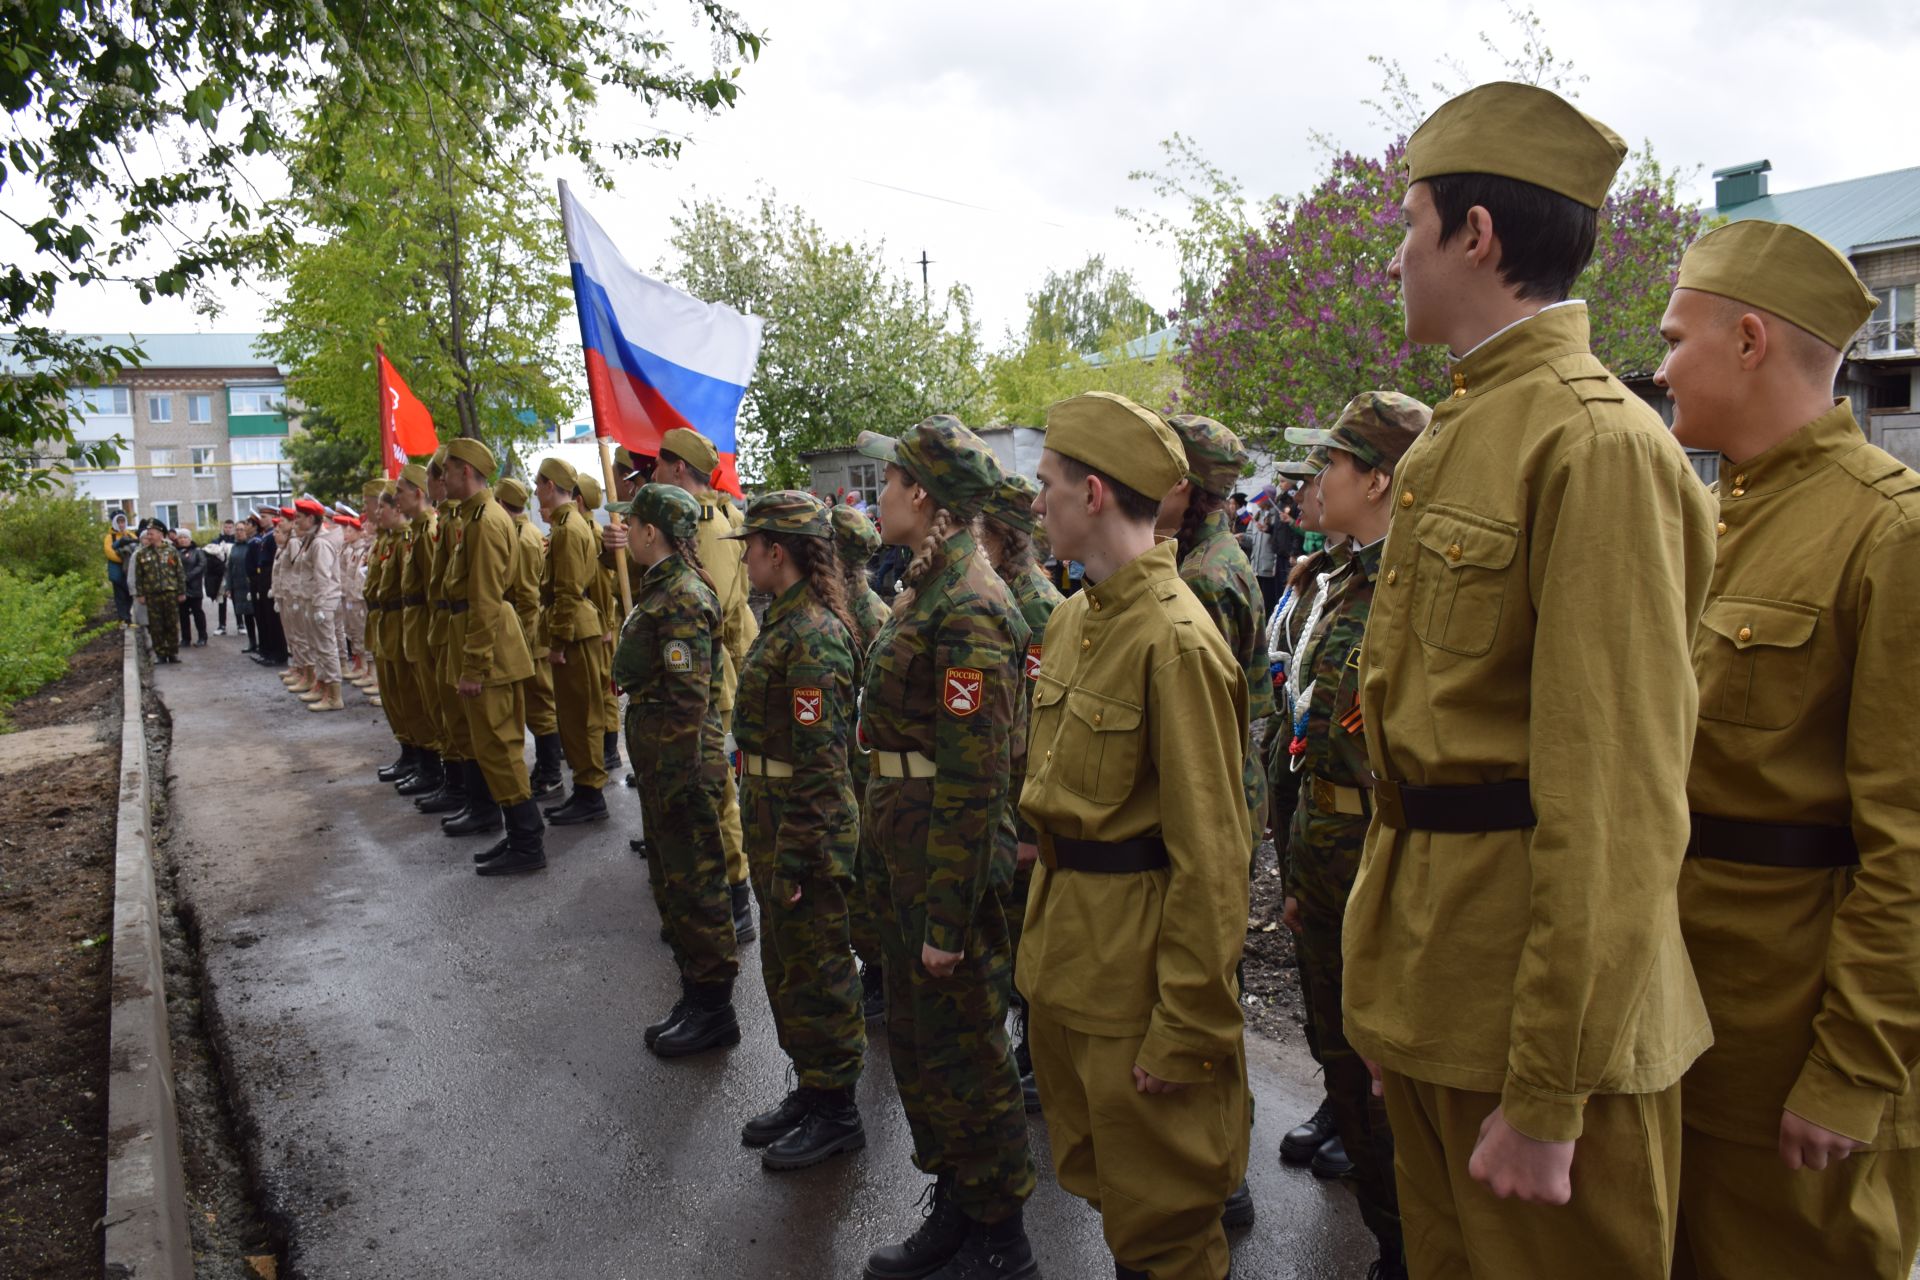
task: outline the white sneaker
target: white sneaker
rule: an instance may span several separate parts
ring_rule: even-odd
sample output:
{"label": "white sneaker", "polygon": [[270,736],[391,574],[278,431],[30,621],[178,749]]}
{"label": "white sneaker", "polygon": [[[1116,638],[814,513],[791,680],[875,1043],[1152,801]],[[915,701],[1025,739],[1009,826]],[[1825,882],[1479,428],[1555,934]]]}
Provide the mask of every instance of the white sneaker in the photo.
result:
{"label": "white sneaker", "polygon": [[217,627],[214,632],[215,635],[220,636],[225,636],[227,633],[225,627]]}

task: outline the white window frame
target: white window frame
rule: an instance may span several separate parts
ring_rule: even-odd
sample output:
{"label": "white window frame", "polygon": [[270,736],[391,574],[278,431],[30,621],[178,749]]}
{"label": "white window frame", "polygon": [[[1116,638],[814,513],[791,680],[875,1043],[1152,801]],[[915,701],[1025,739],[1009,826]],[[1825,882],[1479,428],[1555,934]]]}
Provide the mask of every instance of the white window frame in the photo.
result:
{"label": "white window frame", "polygon": [[177,474],[178,461],[176,456],[177,450],[170,448],[155,448],[149,450],[148,469],[149,474],[154,477],[170,477]]}
{"label": "white window frame", "polygon": [[[236,466],[264,466],[281,464],[286,461],[284,450],[286,436],[240,436],[230,440],[231,460]],[[251,455],[258,449],[265,454],[268,443],[272,445],[271,456],[256,457]]]}
{"label": "white window frame", "polygon": [[[285,386],[250,386],[229,388],[229,410],[231,414],[242,416],[277,415],[285,412]],[[246,401],[244,408],[242,403],[243,397]]]}
{"label": "white window frame", "polygon": [[160,425],[172,423],[173,395],[168,392],[149,392],[146,396],[147,419],[150,423]]}
{"label": "white window frame", "polygon": [[129,388],[122,386],[75,388],[70,391],[71,402],[87,417],[131,417],[131,400]]}
{"label": "white window frame", "polygon": [[1884,287],[1872,290],[1879,302],[1868,323],[1867,336],[1867,352],[1872,356],[1912,355],[1920,345],[1920,326],[1916,325],[1916,303],[1920,301],[1920,284],[1909,283]]}
{"label": "white window frame", "polygon": [[195,528],[217,528],[221,523],[220,510],[218,502],[195,502]]}
{"label": "white window frame", "polygon": [[196,478],[210,478],[216,475],[217,448],[213,446],[197,446],[189,449],[191,475]]}
{"label": "white window frame", "polygon": [[178,503],[171,501],[153,503],[152,511],[154,518],[158,519],[170,530],[178,526]]}
{"label": "white window frame", "polygon": [[[210,393],[189,393],[187,397],[187,420],[190,425],[206,425],[212,423],[212,406],[213,398]],[[201,416],[196,416],[196,410],[201,410]]]}

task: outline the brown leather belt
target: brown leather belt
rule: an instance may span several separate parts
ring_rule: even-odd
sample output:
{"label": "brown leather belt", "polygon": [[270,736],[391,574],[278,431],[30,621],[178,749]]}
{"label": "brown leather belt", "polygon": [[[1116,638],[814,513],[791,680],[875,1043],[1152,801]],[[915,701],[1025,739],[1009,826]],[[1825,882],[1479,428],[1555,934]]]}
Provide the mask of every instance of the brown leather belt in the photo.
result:
{"label": "brown leather belt", "polygon": [[1531,803],[1528,779],[1516,779],[1486,784],[1437,787],[1395,782],[1375,776],[1373,801],[1383,823],[1393,829],[1453,833],[1471,833],[1525,829],[1538,825]]}
{"label": "brown leather belt", "polygon": [[1850,827],[1740,821],[1695,813],[1691,815],[1692,832],[1686,855],[1774,868],[1825,869],[1858,866],[1859,853]]}
{"label": "brown leather belt", "polygon": [[1134,837],[1125,840],[1106,842],[1047,835],[1040,842],[1041,851],[1050,868],[1101,874],[1131,874],[1169,867],[1170,860],[1164,839],[1159,835]]}

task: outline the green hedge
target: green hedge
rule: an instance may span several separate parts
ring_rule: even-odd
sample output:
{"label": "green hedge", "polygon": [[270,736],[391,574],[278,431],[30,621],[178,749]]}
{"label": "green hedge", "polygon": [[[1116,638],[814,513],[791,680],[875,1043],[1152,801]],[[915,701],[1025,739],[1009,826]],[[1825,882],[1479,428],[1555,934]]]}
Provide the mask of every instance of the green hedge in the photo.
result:
{"label": "green hedge", "polygon": [[89,625],[102,611],[110,591],[104,573],[94,568],[37,578],[0,566],[0,730],[5,728],[5,708],[66,673],[70,655],[112,623]]}
{"label": "green hedge", "polygon": [[0,499],[0,565],[30,579],[84,571],[104,577],[106,565],[101,541],[109,526],[100,519],[98,503],[55,494],[17,494]]}

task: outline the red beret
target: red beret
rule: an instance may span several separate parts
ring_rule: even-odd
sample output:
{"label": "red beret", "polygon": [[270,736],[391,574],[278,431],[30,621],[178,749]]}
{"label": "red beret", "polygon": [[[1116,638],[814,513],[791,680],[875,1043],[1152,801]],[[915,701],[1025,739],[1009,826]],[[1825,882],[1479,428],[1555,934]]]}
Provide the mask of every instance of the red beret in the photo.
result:
{"label": "red beret", "polygon": [[290,519],[297,514],[295,506],[284,506],[279,509],[283,518]]}
{"label": "red beret", "polygon": [[294,509],[299,512],[311,515],[322,516],[327,515],[327,508],[316,500],[307,498],[301,498],[295,502]]}

